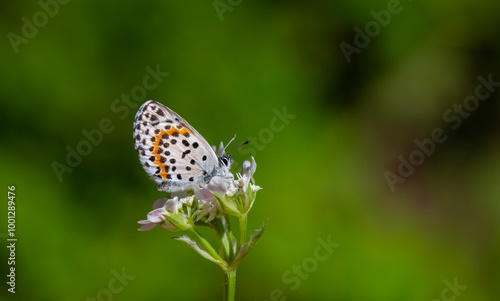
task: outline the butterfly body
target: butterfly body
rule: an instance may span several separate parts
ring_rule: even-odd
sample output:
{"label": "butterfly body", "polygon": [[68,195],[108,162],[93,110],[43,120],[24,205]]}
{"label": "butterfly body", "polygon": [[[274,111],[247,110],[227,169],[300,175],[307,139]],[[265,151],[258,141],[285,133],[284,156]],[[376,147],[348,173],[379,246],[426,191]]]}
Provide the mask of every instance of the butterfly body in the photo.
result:
{"label": "butterfly body", "polygon": [[174,192],[192,189],[208,183],[213,177],[218,176],[226,178],[233,175],[228,171],[232,162],[231,157],[223,154],[218,157],[210,145],[191,125],[176,113],[167,107],[157,102],[149,100],[140,107],[136,115],[134,125],[134,136],[135,146],[144,169],[156,183],[160,191]]}

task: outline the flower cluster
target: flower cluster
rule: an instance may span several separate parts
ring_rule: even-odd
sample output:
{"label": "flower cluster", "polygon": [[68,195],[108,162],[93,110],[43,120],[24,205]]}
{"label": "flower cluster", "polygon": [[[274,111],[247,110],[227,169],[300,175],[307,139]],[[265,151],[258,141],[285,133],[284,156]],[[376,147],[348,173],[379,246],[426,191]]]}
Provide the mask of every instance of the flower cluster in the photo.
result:
{"label": "flower cluster", "polygon": [[[224,300],[234,301],[235,291],[236,271],[242,261],[263,235],[267,226],[267,221],[249,237],[247,233],[247,224],[248,214],[254,203],[257,193],[261,188],[255,184],[253,177],[257,166],[253,156],[251,161],[245,161],[242,165],[242,171],[235,176],[227,169],[223,169],[218,175],[211,178],[209,183],[191,190],[178,193],[172,193],[169,198],[164,197],[154,202],[152,211],[148,213],[147,219],[138,222],[141,226],[138,231],[149,231],[157,225],[169,231],[180,231],[187,230],[192,236],[184,235],[172,238],[187,246],[206,259],[216,264],[223,270],[225,278],[224,295]],[[197,230],[199,226],[207,226],[213,229],[217,238],[218,248],[214,248],[210,242]],[[221,143],[219,150],[214,149],[218,157],[226,160],[230,166],[231,158],[224,153],[225,149]],[[231,220],[238,220],[239,226],[239,235],[233,232],[231,225]]]}
{"label": "flower cluster", "polygon": [[224,177],[213,177],[207,185],[195,189],[191,191],[179,193],[172,193],[172,198],[161,198],[154,202],[153,207],[154,210],[148,213],[146,220],[142,220],[137,223],[142,224],[138,231],[148,231],[158,225],[167,230],[172,231],[189,230],[194,228],[196,223],[200,222],[209,223],[215,219],[227,214],[239,217],[246,215],[251,208],[255,200],[256,192],[262,188],[254,184],[253,175],[256,170],[256,162],[252,156],[252,161],[245,161],[242,165],[242,170],[241,174],[237,174],[237,180],[234,179],[234,175],[230,174]]}

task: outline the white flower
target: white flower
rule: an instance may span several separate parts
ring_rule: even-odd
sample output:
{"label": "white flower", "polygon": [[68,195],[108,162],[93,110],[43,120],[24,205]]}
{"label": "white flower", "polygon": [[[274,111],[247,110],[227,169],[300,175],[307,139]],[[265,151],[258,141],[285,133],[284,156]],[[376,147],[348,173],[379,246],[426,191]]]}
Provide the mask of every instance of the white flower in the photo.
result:
{"label": "white flower", "polygon": [[169,221],[163,216],[166,214],[165,204],[168,202],[168,198],[161,198],[154,202],[153,207],[154,210],[148,213],[147,220],[142,220],[137,223],[144,225],[137,230],[142,231],[149,231],[157,225],[159,225],[165,229],[171,231],[177,230],[177,228]]}
{"label": "white flower", "polygon": [[256,164],[255,160],[252,156],[252,162],[248,161],[244,161],[242,165],[242,174],[238,175],[238,180],[235,181],[236,186],[243,189],[243,192],[247,193],[247,189],[251,181],[256,170],[257,165]]}
{"label": "white flower", "polygon": [[229,186],[226,193],[228,195],[226,196],[232,197],[238,192],[238,188],[235,184],[235,182],[234,180],[229,182]]}
{"label": "white flower", "polygon": [[220,206],[217,200],[213,200],[209,201],[200,200],[198,209],[195,213],[196,217],[195,221],[198,221],[205,216],[207,216],[207,218],[206,222],[209,222],[213,220],[217,215],[220,210]]}
{"label": "white flower", "polygon": [[246,161],[243,162],[242,169],[243,169],[242,174],[247,175],[247,177],[252,178],[254,173],[255,173],[257,165],[256,164],[254,157],[252,155],[252,162]]}
{"label": "white flower", "polygon": [[178,200],[178,197],[174,197],[173,199],[168,199],[166,202],[164,208],[165,206],[166,212],[167,210],[170,212],[174,213],[178,213],[179,209],[181,206],[181,205]]}
{"label": "white flower", "polygon": [[191,196],[187,196],[179,199],[178,201],[180,204],[184,204],[188,206],[192,206],[194,199],[195,196],[193,195],[189,195]]}
{"label": "white flower", "polygon": [[252,184],[250,184],[250,187],[252,192],[256,192],[262,189],[260,186]]}
{"label": "white flower", "polygon": [[[143,225],[137,230],[146,231],[151,229],[158,225],[170,231],[186,230],[194,227],[196,222],[203,221],[208,223],[224,214],[239,216],[245,215],[251,208],[255,199],[255,193],[262,188],[254,184],[253,176],[256,171],[257,164],[252,156],[251,161],[243,161],[241,174],[237,174],[237,180],[234,179],[234,175],[228,171],[225,175],[212,177],[208,184],[202,186],[191,191],[186,191],[178,193],[172,193],[172,199],[162,198],[154,202],[153,207],[153,211],[149,212],[147,219],[137,222]],[[224,146],[222,143],[217,151],[217,155],[224,155]]]}

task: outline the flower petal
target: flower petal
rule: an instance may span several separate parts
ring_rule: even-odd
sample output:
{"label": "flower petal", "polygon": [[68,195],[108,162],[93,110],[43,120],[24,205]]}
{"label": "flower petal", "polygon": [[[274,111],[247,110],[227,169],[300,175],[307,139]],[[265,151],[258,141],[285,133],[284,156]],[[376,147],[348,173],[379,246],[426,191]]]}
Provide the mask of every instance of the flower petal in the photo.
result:
{"label": "flower petal", "polygon": [[217,151],[217,156],[220,157],[224,155],[224,146],[222,141],[221,140],[219,147]]}
{"label": "flower petal", "polygon": [[151,223],[157,223],[162,222],[166,218],[162,215],[166,213],[166,210],[163,208],[159,208],[152,211],[147,215],[148,219]]}
{"label": "flower petal", "polygon": [[173,199],[169,199],[165,204],[165,209],[171,212],[176,213],[177,213],[180,206],[178,199],[178,197],[174,197]]}
{"label": "flower petal", "polygon": [[196,217],[195,221],[199,221],[202,217],[208,216],[206,222],[210,222],[211,221],[215,218],[217,214],[220,209],[220,205],[216,199],[215,198],[211,201],[206,201],[200,200],[200,205],[196,213]]}
{"label": "flower petal", "polygon": [[196,198],[197,198],[200,200],[209,202],[210,201],[216,200],[216,199],[210,190],[209,190],[205,188],[196,188],[194,189]]}
{"label": "flower petal", "polygon": [[144,225],[139,228],[138,227],[138,231],[148,231],[154,228],[157,225],[154,223],[149,223]]}
{"label": "flower petal", "polygon": [[194,196],[192,194],[191,196],[187,196],[182,198],[178,200],[179,204],[182,205],[184,204],[188,206],[191,206],[194,200]]}
{"label": "flower petal", "polygon": [[242,174],[248,176],[246,177],[251,178],[255,172],[257,166],[254,157],[252,157],[252,162],[247,161],[243,162],[242,167]]}
{"label": "flower petal", "polygon": [[157,209],[163,207],[167,201],[168,199],[166,197],[162,197],[164,198],[161,198],[157,200],[153,203],[153,209]]}
{"label": "flower petal", "polygon": [[250,161],[246,160],[245,160],[242,165],[242,174],[247,174],[250,169],[251,165]]}
{"label": "flower petal", "polygon": [[210,181],[207,187],[210,191],[220,194],[225,194],[227,191],[227,187],[226,182],[222,177],[214,176]]}
{"label": "flower petal", "polygon": [[252,184],[250,184],[250,185],[252,192],[256,192],[262,189],[260,186]]}

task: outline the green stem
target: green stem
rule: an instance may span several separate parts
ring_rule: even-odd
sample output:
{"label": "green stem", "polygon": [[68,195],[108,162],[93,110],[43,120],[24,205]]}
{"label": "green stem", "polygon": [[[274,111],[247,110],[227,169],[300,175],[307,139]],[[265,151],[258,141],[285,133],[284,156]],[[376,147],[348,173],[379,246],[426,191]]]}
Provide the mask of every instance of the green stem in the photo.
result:
{"label": "green stem", "polygon": [[221,219],[216,218],[218,219],[214,220],[215,226],[215,230],[218,242],[219,248],[219,254],[224,258],[229,258],[230,256],[229,251],[230,253],[229,243],[225,234],[226,233],[225,228],[222,221],[222,217]]}
{"label": "green stem", "polygon": [[240,234],[240,241],[239,245],[242,246],[245,242],[246,244],[247,234],[247,213],[243,213],[239,218]]}
{"label": "green stem", "polygon": [[236,270],[225,270],[224,272],[225,284],[224,297],[224,301],[234,301],[235,299],[235,294],[236,274]]}
{"label": "green stem", "polygon": [[228,242],[228,247],[229,247],[228,251],[229,255],[228,262],[231,262],[234,258],[235,257],[234,250],[234,244],[233,237],[229,216],[226,215],[221,217],[224,228],[224,235],[225,235]]}
{"label": "green stem", "polygon": [[218,253],[205,238],[203,238],[195,228],[191,228],[192,231],[203,246],[210,255],[216,259],[220,261],[226,265],[227,264],[225,260],[221,258],[219,254]]}

